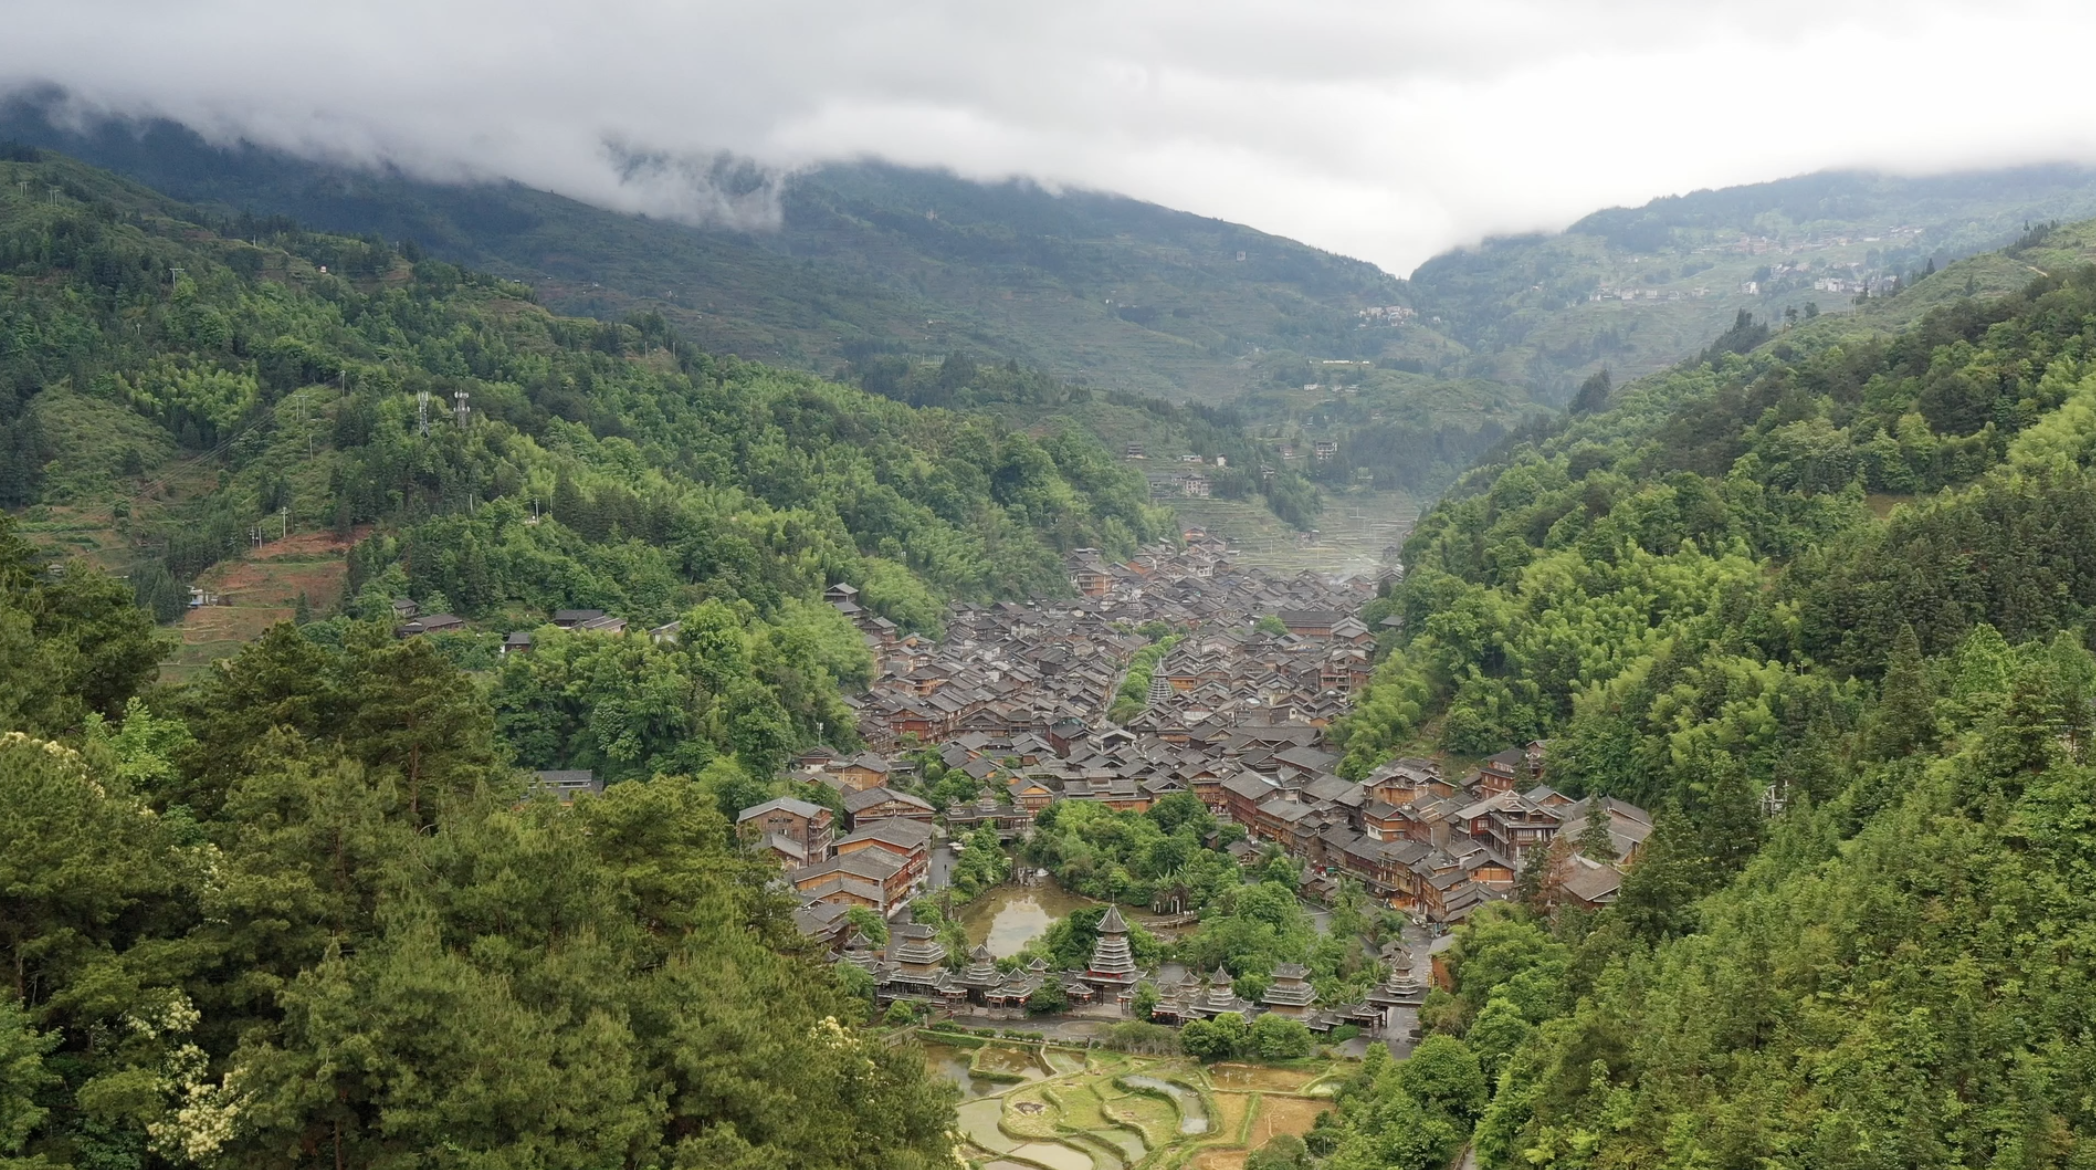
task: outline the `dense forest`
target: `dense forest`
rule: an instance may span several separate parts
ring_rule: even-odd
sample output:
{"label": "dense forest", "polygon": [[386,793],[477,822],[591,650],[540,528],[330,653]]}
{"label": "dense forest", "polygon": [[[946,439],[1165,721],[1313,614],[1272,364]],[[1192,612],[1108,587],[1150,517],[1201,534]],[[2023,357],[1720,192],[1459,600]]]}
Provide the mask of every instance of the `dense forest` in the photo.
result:
{"label": "dense forest", "polygon": [[422,639],[400,642],[376,627],[332,650],[282,625],[198,686],[140,694],[160,655],[152,625],[121,585],[88,567],[48,574],[31,548],[0,524],[0,719],[0,960],[10,981],[0,1001],[0,1162],[11,1167],[282,1166],[465,1166],[906,1167],[948,1164],[949,1089],[927,1081],[920,1058],[859,1037],[854,1007],[808,956],[764,865],[742,855],[711,792],[683,776],[628,783],[572,808],[525,793],[477,687]]}
{"label": "dense forest", "polygon": [[[819,594],[837,580],[904,627],[936,630],[946,600],[1064,592],[1061,552],[1083,544],[1123,554],[1170,531],[1139,477],[1073,426],[1013,427],[696,351],[654,316],[617,324],[549,315],[525,287],[458,269],[400,243],[311,233],[285,220],[217,220],[65,159],[16,148],[0,164],[0,496],[22,519],[0,519],[0,957],[13,982],[0,1003],[0,1160],[11,1166],[358,1165],[910,1166],[951,1163],[949,1089],[926,1080],[921,1061],[857,1034],[863,1010],[800,943],[772,875],[730,841],[731,812],[779,791],[786,752],[817,739],[853,742],[841,693],[872,670],[864,640]],[[185,686],[153,682],[170,645],[152,621],[181,612],[193,577],[256,539],[266,517],[277,531],[328,529],[353,540],[346,596],[314,603]],[[642,626],[680,622],[672,639],[590,637],[540,625],[555,607],[606,608]],[[522,768],[585,767],[618,784],[578,808],[526,794]],[[481,631],[396,640],[393,600],[472,618]],[[537,626],[535,652],[496,662],[491,638]]]}
{"label": "dense forest", "polygon": [[[1308,476],[1323,472],[1307,450],[1294,461],[1282,456],[1279,442],[1254,435],[1286,417],[1286,410],[1263,411],[1255,418],[1234,407],[1214,407],[1194,401],[1179,403],[1122,390],[1105,390],[1062,380],[1008,361],[1001,365],[979,362],[958,350],[935,362],[917,362],[894,352],[868,348],[845,367],[841,377],[869,391],[920,406],[934,406],[990,415],[1023,427],[1051,419],[1074,424],[1124,451],[1135,449],[1164,467],[1174,455],[1200,455],[1215,498],[1237,500],[1258,499],[1284,523],[1308,530],[1323,509],[1323,498]],[[1450,479],[1461,469],[1435,465],[1418,469]],[[1436,431],[1435,441],[1448,441]]]}
{"label": "dense forest", "polygon": [[[1472,1129],[1483,1166],[2082,1166],[2096,1156],[2096,1115],[2085,1089],[2096,1075],[2096,961],[2087,936],[2096,781],[2090,762],[2096,482],[2096,268],[2071,265],[2072,248],[2016,295],[1951,300],[1895,335],[1832,324],[1781,332],[1759,345],[1755,321],[1697,361],[1615,391],[1598,381],[1560,424],[1507,442],[1423,521],[1405,549],[1409,575],[1382,606],[1406,624],[1343,735],[1353,770],[1405,748],[1438,747],[1462,756],[1547,737],[1550,783],[1568,793],[1617,795],[1658,809],[1655,832],[1613,905],[1597,914],[1553,905],[1545,874],[1524,881],[1525,898],[1467,926],[1450,961],[1456,987],[1427,1005],[1442,1075],[1388,1068],[1356,1087],[1323,1145],[1332,1166],[1439,1165]],[[1962,282],[1958,265],[1929,280]]]}
{"label": "dense forest", "polygon": [[658,204],[658,215],[631,215],[511,183],[455,184],[315,161],[243,143],[228,148],[170,121],[76,120],[61,113],[62,95],[28,93],[0,100],[0,137],[62,151],[203,207],[286,215],[331,232],[416,239],[442,260],[538,285],[548,304],[563,312],[612,319],[655,311],[708,351],[825,373],[869,343],[933,361],[959,346],[1113,389],[1216,403],[1235,395],[1244,381],[1239,359],[1265,348],[1315,357],[1372,356],[1413,342],[1395,330],[1359,329],[1358,309],[1404,302],[1404,282],[1369,264],[1239,225],[1099,191],[1047,188],[1030,181],[974,182],[951,173],[861,160],[782,172],[732,160],[685,174],[661,158],[624,159],[637,192],[710,191],[731,214],[697,219]]}

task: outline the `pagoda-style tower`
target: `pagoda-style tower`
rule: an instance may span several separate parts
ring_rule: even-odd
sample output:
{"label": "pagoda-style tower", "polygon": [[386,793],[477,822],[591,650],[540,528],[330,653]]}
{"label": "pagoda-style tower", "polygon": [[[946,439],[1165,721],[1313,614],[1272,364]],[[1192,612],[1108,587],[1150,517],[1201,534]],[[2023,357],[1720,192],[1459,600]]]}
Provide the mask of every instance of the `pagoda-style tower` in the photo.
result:
{"label": "pagoda-style tower", "polygon": [[1005,976],[996,966],[994,957],[985,945],[980,944],[970,953],[970,963],[960,974],[951,977],[951,981],[979,998],[1005,983]]}
{"label": "pagoda-style tower", "polygon": [[845,945],[842,956],[844,961],[871,973],[876,969],[880,957],[863,931],[855,930]]}
{"label": "pagoda-style tower", "polygon": [[1179,1024],[1189,1019],[1193,1001],[1197,998],[1198,989],[1190,978],[1181,978],[1162,983],[1158,986],[1159,1000],[1150,1012],[1152,1022]]}
{"label": "pagoda-style tower", "polygon": [[1397,1013],[1401,1010],[1415,1011],[1424,1003],[1428,989],[1415,977],[1410,949],[1399,945],[1391,956],[1391,971],[1386,981],[1371,990],[1366,1001],[1370,1007],[1377,1010],[1381,1020],[1380,1029],[1387,1032],[1397,1025]]}
{"label": "pagoda-style tower", "polygon": [[946,948],[938,942],[934,928],[921,923],[896,926],[891,933],[890,958],[898,966],[893,982],[928,988],[937,985],[945,974]]}
{"label": "pagoda-style tower", "polygon": [[1208,989],[1195,1014],[1209,1018],[1227,1012],[1245,1013],[1252,1005],[1234,994],[1233,979],[1227,969],[1219,966],[1210,979]]}
{"label": "pagoda-style tower", "polygon": [[1132,989],[1140,977],[1133,959],[1128,939],[1129,929],[1116,906],[1111,906],[1098,925],[1098,939],[1089,964],[1082,978],[1086,982],[1104,990],[1109,989],[1119,992]]}
{"label": "pagoda-style tower", "polygon": [[1301,1018],[1308,1015],[1317,998],[1315,990],[1308,981],[1306,968],[1299,964],[1280,964],[1275,968],[1273,981],[1262,997],[1262,1005],[1265,1010],[1293,1018]]}
{"label": "pagoda-style tower", "polygon": [[1166,706],[1176,690],[1159,669],[1152,677],[1146,693],[1146,705],[1154,709]]}

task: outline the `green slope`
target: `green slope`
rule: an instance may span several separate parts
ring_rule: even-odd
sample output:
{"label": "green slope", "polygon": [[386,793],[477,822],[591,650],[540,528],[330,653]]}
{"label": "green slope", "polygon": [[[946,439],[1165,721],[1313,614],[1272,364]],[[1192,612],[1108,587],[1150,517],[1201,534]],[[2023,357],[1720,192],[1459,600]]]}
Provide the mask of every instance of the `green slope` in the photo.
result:
{"label": "green slope", "polygon": [[414,239],[446,259],[535,284],[551,308],[616,318],[636,309],[658,310],[707,350],[828,372],[846,358],[879,351],[939,356],[959,347],[1112,388],[1216,401],[1241,393],[1250,380],[1240,359],[1274,349],[1314,357],[1402,358],[1418,344],[1437,352],[1446,342],[1407,340],[1417,330],[1361,327],[1360,308],[1405,303],[1404,283],[1366,264],[1233,224],[1090,191],[1050,192],[1028,182],[976,184],[948,174],[867,163],[833,165],[786,177],[779,187],[777,228],[742,232],[618,214],[512,184],[445,186],[389,174],[338,170],[249,147],[220,151],[173,123],[106,124],[82,133],[51,126],[31,100],[0,106],[0,137],[44,145],[110,168],[188,201],[225,210],[288,215],[325,230]]}
{"label": "green slope", "polygon": [[[657,316],[622,325],[550,315],[525,287],[350,239],[288,230],[240,241],[158,195],[67,159],[0,163],[0,449],[7,450],[0,504],[31,508],[30,530],[128,573],[164,619],[179,612],[183,585],[252,544],[259,530],[359,534],[378,526],[350,558],[350,611],[382,607],[386,591],[433,597],[465,617],[530,626],[556,606],[599,606],[652,626],[711,599],[779,618],[835,579],[859,582],[871,604],[908,626],[934,627],[946,596],[1012,597],[1066,588],[1058,554],[1080,544],[1124,551],[1169,532],[1169,514],[1150,505],[1144,480],[1071,424],[1044,418],[1022,432],[983,417],[920,409],[815,378],[697,352]],[[816,691],[797,697],[799,735],[845,722]],[[463,392],[471,426],[454,426],[447,409]],[[420,395],[432,398],[434,425],[422,428]]]}
{"label": "green slope", "polygon": [[1918,275],[1928,267],[2010,243],[2031,223],[2096,215],[2096,172],[2062,165],[1921,178],[1839,171],[1655,200],[1643,207],[1598,211],[1557,234],[1496,239],[1432,259],[1411,275],[1413,304],[1470,352],[1442,368],[1525,385],[1561,403],[1584,378],[1606,365],[1621,381],[1658,370],[1696,351],[1744,309],[1763,319],[1781,320],[1787,311],[1848,311],[1857,294],[1814,288],[1818,280]]}
{"label": "green slope", "polygon": [[[548,314],[523,286],[349,239],[284,229],[231,240],[192,210],[73,160],[0,158],[0,496],[20,513],[0,513],[0,966],[0,1163],[42,1167],[478,1164],[917,1168],[951,1164],[952,1095],[915,1052],[858,1032],[871,1001],[812,952],[775,887],[777,869],[734,845],[732,813],[773,796],[825,797],[777,777],[796,744],[854,742],[842,691],[865,683],[873,664],[862,635],[818,594],[838,578],[905,624],[936,622],[942,597],[1055,590],[1064,543],[1127,543],[1165,530],[1134,477],[1073,428],[1025,433],[690,349],[658,318],[624,326]],[[269,569],[350,589],[311,599],[190,682],[154,681],[169,642],[135,601],[179,614],[190,575]],[[523,769],[587,768],[611,786],[570,806],[527,790]],[[394,637],[394,596],[473,618],[463,633]],[[636,623],[629,637],[541,627],[550,606],[601,606]],[[532,653],[495,657],[502,630],[537,627]],[[444,412],[458,392],[471,395],[465,426]],[[643,631],[679,619],[674,641]]]}
{"label": "green slope", "polygon": [[1784,1165],[1860,1167],[2082,1165],[2096,1152],[2096,1115],[2084,1090],[2096,1065],[2096,965],[2091,964],[2088,826],[2096,816],[2087,624],[2096,610],[2096,308],[2095,223],[2030,233],[2008,251],[1949,265],[1901,296],[1631,383],[1608,402],[1498,453],[1424,518],[1404,551],[1409,573],[1387,605],[1405,629],[1342,733],[1353,771],[1422,748],[1472,755],[1547,737],[1549,783],[1571,794],[1617,795],[1658,811],[1656,828],[1613,905],[1597,914],[1560,903],[1544,862],[1532,867],[1525,902],[1479,916],[1449,958],[1456,993],[1433,1005],[1433,1073],[1387,1073],[1352,1096],[1332,1166],[1439,1166],[1471,1128],[1484,1166]]}

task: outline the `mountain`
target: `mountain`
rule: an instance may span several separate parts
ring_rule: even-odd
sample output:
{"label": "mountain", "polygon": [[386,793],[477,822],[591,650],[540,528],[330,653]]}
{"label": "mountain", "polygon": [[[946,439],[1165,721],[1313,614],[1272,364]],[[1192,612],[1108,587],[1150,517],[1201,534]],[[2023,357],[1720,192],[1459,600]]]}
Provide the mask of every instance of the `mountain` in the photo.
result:
{"label": "mountain", "polygon": [[[77,161],[14,148],[0,162],[0,482],[0,606],[0,1038],[0,1161],[12,1166],[390,1165],[444,1158],[481,1164],[886,1167],[951,1165],[952,1089],[928,1076],[922,1056],[860,1033],[870,1003],[841,984],[798,932],[775,868],[734,843],[733,812],[774,797],[837,798],[780,776],[794,748],[855,742],[845,694],[872,675],[866,636],[821,596],[837,580],[904,626],[936,625],[947,596],[1026,596],[1068,589],[1059,553],[1074,544],[1127,548],[1170,531],[1136,476],[1072,426],[1027,432],[693,349],[657,316],[620,324],[550,314],[525,286],[361,241],[274,225],[231,239],[210,216]],[[570,807],[527,778],[545,769],[586,769],[611,787]],[[554,608],[596,608],[633,624],[631,637],[555,627]],[[188,657],[161,673],[170,643],[139,603],[182,624]],[[428,634],[400,627],[396,599],[421,603]],[[505,630],[530,634],[526,651],[501,654]]]}
{"label": "mountain", "polygon": [[719,178],[760,205],[775,201],[776,225],[752,228],[702,227],[609,211],[511,183],[452,185],[416,181],[394,172],[333,168],[244,144],[220,149],[173,122],[101,122],[82,130],[54,126],[39,100],[19,97],[0,106],[0,137],[62,151],[217,212],[288,215],[321,230],[413,240],[439,258],[533,284],[555,310],[610,318],[654,310],[706,350],[830,373],[846,360],[887,353],[939,358],[957,349],[1113,389],[1216,402],[1241,393],[1264,350],[1318,358],[1401,358],[1415,348],[1440,349],[1391,327],[1365,328],[1361,310],[1406,303],[1404,283],[1372,266],[1241,226],[1094,191],[1050,191],[1030,182],[974,183],[950,174],[868,162],[829,165],[780,177],[732,167]]}
{"label": "mountain", "polygon": [[[286,215],[327,230],[415,242],[436,257],[532,284],[551,309],[615,320],[654,311],[703,349],[890,385],[895,364],[934,368],[950,354],[1026,368],[1103,390],[1232,405],[1238,417],[1281,447],[1336,443],[1336,457],[1297,466],[1335,490],[1362,483],[1429,496],[1505,434],[1570,399],[1576,387],[1604,368],[1623,382],[1698,353],[1744,310],[1763,320],[1847,311],[1859,296],[2017,237],[2029,223],[2096,215],[2096,171],[2050,166],[1921,178],[1838,171],[1670,198],[1592,214],[1561,233],[1496,239],[1430,259],[1408,279],[1251,229],[1097,192],[1048,190],[1024,181],[985,183],[873,162],[830,165],[784,176],[723,162],[699,178],[756,227],[699,227],[609,211],[510,183],[439,185],[388,172],[332,167],[244,144],[221,148],[168,121],[53,124],[50,95],[23,95],[0,107],[0,137],[60,149],[224,214]],[[1124,418],[1101,433],[1132,434]]]}
{"label": "mountain", "polygon": [[[369,614],[406,595],[474,619],[529,627],[557,607],[599,607],[654,626],[704,601],[743,605],[778,619],[837,579],[859,584],[869,605],[906,626],[934,628],[946,597],[1014,597],[1066,589],[1059,554],[1079,544],[1126,552],[1169,531],[1169,514],[1150,506],[1144,480],[1077,427],[1046,421],[1023,433],[983,417],[922,409],[803,375],[698,352],[658,316],[623,324],[559,317],[534,304],[530,288],[357,240],[278,227],[231,239],[207,215],[60,156],[0,162],[0,447],[8,451],[0,503],[29,509],[25,532],[128,573],[164,620],[182,613],[183,587],[244,550],[267,562],[271,537],[360,538],[347,580],[315,576],[307,605]],[[807,728],[847,721],[818,704],[791,715]]]}
{"label": "mountain", "polygon": [[1428,1004],[1433,1070],[1370,1070],[1327,1145],[1331,1167],[1442,1165],[1468,1133],[1483,1167],[1685,1165],[1896,1167],[2083,1164],[2096,1152],[2096,1118],[2084,1089],[2096,1064],[2096,970],[2086,944],[2096,789],[2088,624],[2096,602],[2096,223],[2034,228],[2006,251],[1952,263],[1848,317],[1775,330],[1744,319],[1701,358],[1589,399],[1551,428],[1503,446],[1424,517],[1404,550],[1409,574],[1385,603],[1404,628],[1341,734],[1355,772],[1399,753],[1439,748],[1462,758],[1547,739],[1547,784],[1566,794],[1617,796],[1660,812],[1610,904],[1584,910],[1561,892],[1572,838],[1525,860],[1521,901],[1475,915],[1445,961],[1454,989]]}
{"label": "mountain", "polygon": [[1499,238],[1432,258],[1410,276],[1411,302],[1435,327],[1460,343],[1456,358],[1435,369],[1524,386],[1552,402],[1567,402],[1576,386],[1605,366],[1621,381],[1657,371],[1699,350],[1743,309],[1768,321],[1796,314],[1844,311],[1863,293],[1879,293],[1952,260],[2005,246],[2034,224],[2096,216],[2096,171],[2072,166],[2045,166],[1913,178],[1865,172],[1832,172],[1654,200],[1642,207],[1596,211],[1560,233]]}

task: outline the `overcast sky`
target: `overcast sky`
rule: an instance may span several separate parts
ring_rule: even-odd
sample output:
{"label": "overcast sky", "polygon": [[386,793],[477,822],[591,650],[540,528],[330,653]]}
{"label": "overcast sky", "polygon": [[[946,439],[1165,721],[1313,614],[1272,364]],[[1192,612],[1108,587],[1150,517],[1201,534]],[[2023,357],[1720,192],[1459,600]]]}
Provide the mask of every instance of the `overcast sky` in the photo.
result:
{"label": "overcast sky", "polygon": [[211,133],[345,159],[385,159],[432,177],[505,176],[610,206],[701,215],[711,204],[679,181],[622,182],[606,143],[678,157],[727,150],[783,166],[857,155],[1107,189],[1277,232],[1406,273],[1433,253],[1495,233],[1562,226],[1595,208],[1845,165],[1919,172],[2051,159],[2096,161],[2096,95],[2070,60],[2096,33],[2096,5],[2009,1],[1773,0],[1719,5],[1678,0],[1233,0],[878,3],[865,0],[749,0],[736,4],[658,0],[331,0],[14,0],[0,36],[0,85],[53,82],[106,110],[169,115]]}

